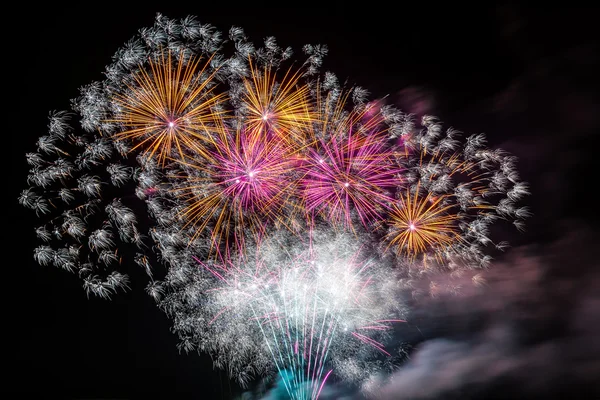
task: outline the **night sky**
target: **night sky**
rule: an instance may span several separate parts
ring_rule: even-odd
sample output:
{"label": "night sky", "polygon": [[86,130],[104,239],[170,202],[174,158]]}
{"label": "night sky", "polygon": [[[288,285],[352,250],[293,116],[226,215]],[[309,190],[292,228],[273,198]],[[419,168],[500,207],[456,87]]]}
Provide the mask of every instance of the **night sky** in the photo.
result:
{"label": "night sky", "polygon": [[[467,290],[460,296],[427,299],[414,306],[409,328],[397,340],[406,342],[410,358],[399,370],[392,382],[381,389],[385,399],[600,398],[600,293],[600,266],[598,260],[598,136],[600,132],[599,82],[600,52],[596,21],[600,9],[590,6],[529,8],[515,5],[452,7],[426,3],[389,10],[376,1],[348,7],[344,2],[326,7],[296,2],[289,9],[256,3],[238,5],[228,2],[189,2],[190,6],[130,7],[98,2],[72,7],[54,6],[51,11],[29,9],[10,17],[21,33],[6,39],[16,50],[3,53],[10,71],[3,76],[19,86],[15,96],[6,96],[13,104],[5,131],[10,138],[5,148],[12,160],[5,170],[11,182],[5,198],[8,244],[3,261],[7,278],[2,284],[10,293],[4,303],[8,378],[9,398],[122,399],[231,399],[243,392],[219,370],[213,370],[209,355],[179,354],[176,336],[170,332],[170,322],[143,289],[149,280],[140,268],[131,268],[132,290],[109,301],[87,297],[76,276],[51,266],[42,268],[33,259],[33,249],[37,246],[35,213],[17,204],[18,194],[27,187],[25,152],[34,151],[37,138],[45,133],[49,111],[67,109],[81,86],[100,79],[113,54],[141,28],[153,25],[157,11],[172,19],[193,15],[225,32],[233,25],[241,27],[257,43],[269,35],[299,53],[303,44],[325,44],[330,48],[322,69],[334,71],[340,79],[368,88],[372,98],[385,98],[405,111],[439,116],[444,123],[466,133],[486,133],[490,147],[500,147],[517,156],[522,179],[530,183],[532,194],[524,200],[534,214],[527,222],[527,232],[497,232],[513,245],[487,272],[488,286],[482,291]],[[332,398],[360,398],[343,388],[331,387]]]}

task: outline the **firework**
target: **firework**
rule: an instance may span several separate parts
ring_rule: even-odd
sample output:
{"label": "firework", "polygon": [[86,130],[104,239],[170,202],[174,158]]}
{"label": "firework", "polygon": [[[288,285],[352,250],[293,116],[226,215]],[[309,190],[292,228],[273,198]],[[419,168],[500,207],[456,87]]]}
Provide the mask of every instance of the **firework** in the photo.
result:
{"label": "firework", "polygon": [[[172,319],[183,350],[197,349],[211,354],[215,363],[244,385],[262,374],[279,373],[290,398],[317,399],[326,381],[336,378],[363,385],[394,362],[386,342],[390,330],[406,313],[397,293],[423,272],[485,267],[490,261],[485,246],[506,247],[490,239],[491,224],[504,219],[521,229],[529,211],[517,205],[529,188],[518,177],[515,158],[505,152],[487,148],[482,134],[463,139],[453,130],[444,131],[434,117],[425,116],[418,131],[410,117],[381,100],[369,101],[367,91],[357,86],[343,88],[333,73],[319,73],[326,46],[306,45],[303,60],[289,63],[292,50],[280,48],[270,36],[260,48],[249,42],[240,27],[228,31],[233,53],[225,54],[223,36],[214,28],[189,17],[177,22],[158,15],[156,22],[117,51],[103,81],[83,86],[71,112],[52,113],[47,134],[38,140],[37,151],[26,155],[31,171],[19,201],[45,221],[35,232],[44,243],[33,251],[36,261],[79,274],[86,292],[106,298],[129,285],[125,267],[134,260],[151,278],[146,290]],[[167,266],[165,276],[156,277],[152,267],[156,262]],[[133,260],[122,260],[123,247],[136,249]],[[141,216],[149,230],[141,233],[136,222]]]}
{"label": "firework", "polygon": [[208,159],[197,162],[181,163],[183,173],[170,176],[178,180],[184,179],[182,183],[171,190],[179,199],[184,201],[186,205],[180,214],[184,229],[190,226],[196,231],[190,240],[195,240],[209,230],[211,246],[220,249],[230,250],[234,247],[243,248],[248,236],[255,241],[259,241],[269,228],[280,226],[293,229],[299,205],[294,196],[299,176],[296,171],[298,164],[289,145],[284,141],[266,137],[261,133],[253,130],[241,129],[232,132],[223,126],[215,140],[215,147],[208,152]]}
{"label": "firework", "polygon": [[399,201],[394,204],[390,217],[390,228],[392,232],[390,239],[390,246],[395,246],[409,257],[413,259],[421,254],[426,254],[430,248],[440,251],[451,246],[456,241],[461,241],[462,237],[458,233],[456,223],[459,216],[451,212],[454,205],[446,203],[447,195],[434,196],[429,193],[425,194],[420,193],[418,185],[413,194],[408,188],[405,193],[399,194]]}
{"label": "firework", "polygon": [[[308,242],[299,242],[296,237],[278,235],[262,243],[254,257],[214,263],[197,260],[200,266],[188,279],[189,284],[182,285],[165,298],[161,306],[176,317],[175,325],[189,348],[197,345],[210,352],[219,365],[229,370],[241,384],[246,384],[256,374],[287,371],[291,378],[286,388],[291,397],[297,399],[315,399],[328,376],[334,371],[337,378],[345,378],[357,383],[374,374],[381,365],[376,362],[377,355],[390,356],[382,342],[394,323],[402,322],[403,309],[397,297],[398,287],[392,269],[381,267],[378,260],[366,257],[352,236],[318,232],[313,232]],[[358,353],[366,363],[362,371],[355,370],[351,361]]]}
{"label": "firework", "polygon": [[204,154],[204,144],[211,141],[210,133],[214,130],[214,122],[217,117],[224,118],[223,111],[218,111],[218,106],[224,100],[225,92],[215,94],[213,80],[216,71],[209,73],[210,57],[200,70],[201,59],[192,57],[186,61],[183,53],[175,56],[169,52],[160,54],[154,59],[150,59],[147,67],[142,66],[134,76],[133,83],[127,85],[126,92],[116,94],[113,100],[118,111],[114,118],[107,119],[106,122],[120,124],[121,130],[113,136],[117,140],[132,140],[135,144],[130,151],[134,151],[139,147],[151,157],[155,155],[162,166],[174,150],[181,159],[185,159],[185,151],[190,150],[198,154]]}
{"label": "firework", "polygon": [[486,267],[491,257],[484,252],[485,246],[494,246],[502,251],[506,246],[505,242],[495,243],[489,236],[489,226],[500,219],[511,222],[518,228],[522,228],[524,219],[529,214],[526,208],[515,205],[527,192],[527,185],[519,180],[515,167],[515,158],[500,150],[492,150],[486,147],[484,135],[473,135],[461,143],[459,133],[451,129],[443,132],[441,125],[434,117],[425,116],[422,121],[424,129],[415,134],[406,136],[405,154],[399,161],[403,169],[404,189],[399,191],[387,223],[386,249],[392,249],[413,269],[436,267],[444,269],[473,268]]}
{"label": "firework", "polygon": [[290,68],[283,76],[281,80],[276,80],[276,74],[270,65],[266,65],[259,71],[249,58],[251,78],[243,80],[244,90],[242,109],[245,113],[244,123],[249,130],[272,134],[293,143],[303,143],[307,126],[315,120],[309,98],[309,86],[300,82],[301,75],[300,71],[292,72]]}
{"label": "firework", "polygon": [[392,201],[391,193],[400,183],[401,168],[395,163],[395,148],[390,145],[383,116],[377,111],[368,106],[356,107],[349,112],[344,111],[347,94],[336,98],[335,93],[329,93],[323,101],[316,101],[321,116],[315,120],[311,136],[315,138],[314,145],[309,146],[304,167],[306,172],[301,182],[303,189],[302,195],[307,212],[317,214],[335,226],[353,230],[357,220],[365,228],[380,220],[389,207]]}

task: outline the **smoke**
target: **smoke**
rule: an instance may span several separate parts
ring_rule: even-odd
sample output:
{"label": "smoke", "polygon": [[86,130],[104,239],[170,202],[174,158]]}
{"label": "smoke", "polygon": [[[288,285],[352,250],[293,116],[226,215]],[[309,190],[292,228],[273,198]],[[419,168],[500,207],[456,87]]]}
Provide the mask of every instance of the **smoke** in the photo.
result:
{"label": "smoke", "polygon": [[588,229],[571,225],[561,239],[546,246],[530,246],[512,250],[506,259],[497,263],[484,273],[486,283],[478,287],[469,283],[467,276],[457,279],[446,276],[437,277],[437,287],[456,287],[459,280],[462,288],[458,295],[443,291],[433,298],[421,298],[415,303],[414,320],[418,320],[425,339],[417,345],[410,358],[389,380],[379,393],[381,399],[450,399],[529,398],[541,396],[579,398],[591,398],[600,393],[596,382],[600,374],[600,273],[597,260],[591,254],[599,237]]}
{"label": "smoke", "polygon": [[424,87],[418,86],[408,86],[399,91],[395,96],[394,100],[394,104],[405,113],[413,114],[417,120],[418,120],[424,115],[433,113],[436,105],[436,100],[434,91]]}

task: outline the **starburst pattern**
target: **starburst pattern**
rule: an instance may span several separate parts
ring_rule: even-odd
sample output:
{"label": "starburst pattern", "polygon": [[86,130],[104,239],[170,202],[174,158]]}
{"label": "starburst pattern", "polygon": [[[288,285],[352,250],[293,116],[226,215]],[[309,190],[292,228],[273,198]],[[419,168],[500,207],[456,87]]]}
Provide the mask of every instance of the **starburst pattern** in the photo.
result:
{"label": "starburst pattern", "polygon": [[422,254],[432,253],[436,258],[440,259],[440,253],[454,244],[462,240],[459,234],[457,225],[458,215],[453,211],[454,205],[447,202],[448,195],[433,196],[429,193],[425,194],[419,193],[419,187],[412,194],[409,189],[404,193],[400,194],[399,199],[393,206],[390,216],[390,224],[389,245],[398,247],[398,251],[405,253],[409,257],[413,259]]}
{"label": "starburst pattern", "polygon": [[284,73],[281,79],[277,79],[277,74],[270,65],[266,65],[262,68],[255,66],[250,58],[249,62],[250,70],[250,77],[243,80],[244,89],[243,104],[245,111],[245,124],[248,129],[263,132],[270,132],[280,138],[292,142],[305,142],[304,137],[308,124],[313,122],[314,118],[309,98],[309,86],[300,82],[301,75],[300,71],[292,72],[291,68]]}
{"label": "starburst pattern", "polygon": [[210,229],[211,244],[217,250],[221,247],[228,249],[237,247],[242,251],[248,235],[255,241],[259,241],[269,227],[275,226],[285,226],[291,230],[298,213],[298,205],[294,195],[299,175],[295,172],[298,163],[287,143],[275,138],[268,139],[261,134],[243,129],[232,132],[223,126],[215,140],[215,147],[208,152],[209,162],[181,163],[188,173],[172,176],[176,178],[185,178],[182,184],[171,190],[187,203],[180,215],[185,222],[183,228],[193,224],[196,233],[190,240],[194,240],[206,230]]}
{"label": "starburst pattern", "polygon": [[527,193],[527,185],[520,181],[514,168],[515,158],[500,150],[491,150],[485,147],[484,137],[480,135],[469,136],[464,143],[459,140],[459,132],[449,129],[444,133],[438,120],[433,117],[425,116],[422,122],[425,129],[405,138],[405,154],[399,160],[404,170],[404,190],[400,191],[389,218],[386,238],[388,242],[386,249],[393,249],[401,258],[413,264],[409,269],[421,264],[428,269],[434,264],[441,269],[473,268],[486,267],[491,258],[483,249],[491,244],[501,251],[507,246],[505,242],[494,243],[490,237],[489,226],[499,220],[513,222],[518,228],[528,213],[527,209],[515,207],[515,202]]}
{"label": "starburst pattern", "polygon": [[225,100],[225,93],[215,93],[215,86],[212,79],[217,71],[209,72],[210,57],[200,69],[201,58],[191,57],[187,60],[183,53],[176,56],[169,52],[159,54],[155,59],[150,59],[147,67],[143,67],[134,75],[133,83],[127,85],[127,91],[115,95],[114,101],[118,110],[113,118],[107,119],[107,122],[119,124],[122,130],[113,136],[118,140],[132,140],[135,144],[130,151],[140,148],[151,157],[156,154],[159,162],[164,165],[165,161],[175,153],[184,160],[186,150],[190,149],[199,154],[205,154],[204,144],[212,142],[210,133],[214,131],[214,122],[217,117],[223,117],[224,112],[217,107]]}
{"label": "starburst pattern", "polygon": [[392,202],[391,192],[399,185],[401,169],[395,162],[395,149],[389,144],[381,115],[367,107],[354,113],[343,114],[342,101],[332,107],[326,102],[322,109],[322,119],[315,122],[316,128],[312,135],[317,137],[315,145],[309,147],[306,162],[304,166],[306,173],[302,181],[303,192],[302,194],[307,212],[317,214],[330,222],[333,226],[353,229],[357,219],[365,228],[380,220]]}

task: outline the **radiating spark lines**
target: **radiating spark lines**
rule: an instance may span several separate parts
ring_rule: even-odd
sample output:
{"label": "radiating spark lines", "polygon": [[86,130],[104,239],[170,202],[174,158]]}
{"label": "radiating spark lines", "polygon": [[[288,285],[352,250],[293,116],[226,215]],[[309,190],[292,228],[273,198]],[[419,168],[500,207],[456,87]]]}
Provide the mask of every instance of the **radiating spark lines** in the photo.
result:
{"label": "radiating spark lines", "polygon": [[222,320],[225,325],[230,327],[255,322],[255,326],[265,343],[277,370],[289,377],[282,382],[292,399],[316,399],[332,370],[327,368],[331,357],[335,358],[361,343],[371,347],[378,352],[389,355],[378,338],[402,319],[385,318],[398,314],[396,301],[384,300],[380,284],[389,271],[380,269],[371,260],[361,260],[359,253],[348,254],[339,238],[337,251],[329,243],[300,253],[285,263],[267,259],[256,262],[235,262],[210,264],[199,261],[203,269],[214,278],[214,286],[208,291],[210,299],[207,303],[213,315],[212,321]]}
{"label": "radiating spark lines", "polygon": [[308,212],[320,214],[334,226],[353,230],[356,216],[360,225],[372,229],[372,224],[381,220],[387,211],[392,200],[391,194],[400,183],[401,168],[395,163],[395,149],[387,142],[384,129],[381,125],[381,116],[377,113],[366,113],[365,110],[345,116],[339,103],[333,105],[326,99],[321,107],[323,111],[321,120],[315,122],[316,126],[311,133],[315,140],[315,145],[309,147],[305,168],[306,173],[301,182],[303,189],[302,195]]}
{"label": "radiating spark lines", "polygon": [[154,59],[149,59],[147,67],[142,66],[134,76],[134,83],[127,85],[127,90],[116,95],[113,100],[120,110],[112,118],[108,118],[107,122],[118,123],[123,129],[114,135],[115,140],[132,140],[135,144],[130,151],[140,149],[151,157],[156,155],[161,166],[175,153],[182,159],[186,158],[186,152],[190,150],[201,155],[205,154],[205,144],[212,142],[211,135],[215,130],[214,125],[215,119],[224,117],[225,112],[217,108],[226,98],[226,92],[216,93],[213,78],[216,71],[209,71],[210,59],[206,60],[204,65],[200,67],[201,57],[190,57],[187,61],[182,53],[176,56],[169,52],[162,53]]}
{"label": "radiating spark lines", "polygon": [[455,205],[445,203],[447,196],[442,195],[435,197],[428,193],[423,195],[417,188],[413,193],[408,189],[400,195],[399,200],[393,205],[389,223],[391,232],[388,234],[389,246],[396,246],[400,253],[405,254],[412,259],[433,249],[434,254],[443,251],[454,243],[461,240],[457,226],[458,216],[455,212]]}
{"label": "radiating spark lines", "polygon": [[250,78],[244,79],[245,94],[244,99],[244,104],[247,114],[245,118],[246,127],[250,130],[257,130],[266,134],[270,133],[291,143],[304,143],[307,126],[315,120],[309,98],[309,85],[300,82],[301,71],[292,72],[290,67],[278,81],[276,71],[270,66],[258,67],[253,64],[252,59],[248,59],[251,73]]}
{"label": "radiating spark lines", "polygon": [[187,205],[181,215],[186,221],[184,228],[189,225],[194,226],[197,236],[210,226],[213,246],[224,244],[226,249],[232,246],[242,250],[249,234],[256,241],[260,241],[270,223],[292,229],[295,219],[299,218],[298,204],[294,196],[299,176],[297,170],[298,161],[293,154],[293,150],[285,141],[265,138],[260,134],[243,129],[232,132],[222,125],[214,139],[215,146],[206,152],[210,162],[181,162],[184,166],[190,169],[191,174],[174,176],[185,179],[181,186],[173,190],[179,197],[185,199]]}

